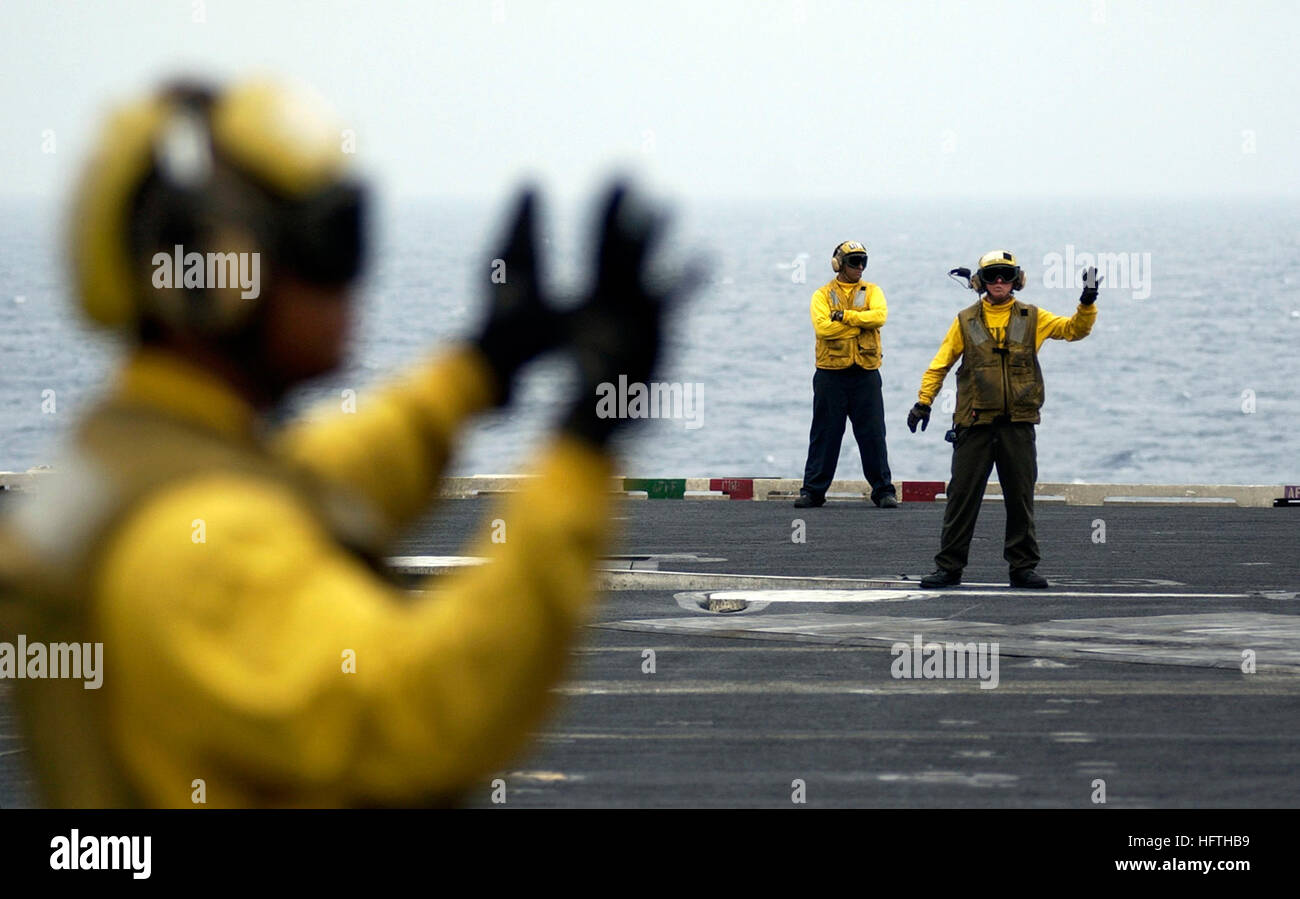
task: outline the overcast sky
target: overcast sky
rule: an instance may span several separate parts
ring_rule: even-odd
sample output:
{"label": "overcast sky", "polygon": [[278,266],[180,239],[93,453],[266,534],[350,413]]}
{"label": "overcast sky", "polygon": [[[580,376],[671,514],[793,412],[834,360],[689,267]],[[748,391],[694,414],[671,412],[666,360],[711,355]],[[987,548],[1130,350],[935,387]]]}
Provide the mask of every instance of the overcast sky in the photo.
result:
{"label": "overcast sky", "polygon": [[583,192],[610,167],[630,168],[669,192],[696,197],[802,197],[1114,195],[1300,196],[1300,83],[1295,62],[1300,3],[1136,2],[1129,0],[1063,0],[1059,2],[837,2],[806,0],[763,2],[527,2],[523,0],[295,2],[268,0],[158,0],[85,2],[4,0],[0,13],[0,196],[62,197],[107,101],[137,92],[170,72],[196,72],[224,77],[261,70],[303,79],[331,100],[357,137],[357,159],[391,197],[498,197],[523,174],[534,173],[561,196]]}

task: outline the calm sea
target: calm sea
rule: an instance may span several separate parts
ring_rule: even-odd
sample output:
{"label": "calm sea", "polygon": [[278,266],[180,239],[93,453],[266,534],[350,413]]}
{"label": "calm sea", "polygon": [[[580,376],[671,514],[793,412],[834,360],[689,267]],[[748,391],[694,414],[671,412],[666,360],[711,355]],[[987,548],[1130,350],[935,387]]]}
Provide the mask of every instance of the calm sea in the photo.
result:
{"label": "calm sea", "polygon": [[[660,380],[699,386],[698,428],[682,418],[642,422],[622,445],[624,472],[644,476],[801,476],[810,422],[813,339],[808,314],[809,294],[832,277],[827,257],[838,240],[858,239],[870,248],[867,279],[882,286],[889,301],[883,376],[891,465],[896,479],[945,479],[950,459],[941,410],[927,433],[910,434],[903,424],[923,372],[957,311],[974,298],[944,275],[995,246],[1017,251],[1031,278],[1022,298],[1058,314],[1072,314],[1079,289],[1045,285],[1047,276],[1074,277],[1063,262],[1086,253],[1125,254],[1128,283],[1104,286],[1096,330],[1082,343],[1049,342],[1040,353],[1048,392],[1038,439],[1040,480],[1175,483],[1300,483],[1300,210],[1285,203],[1041,201],[979,208],[969,203],[846,203],[836,208],[815,204],[681,202],[666,257],[702,254],[710,266],[705,286],[676,313]],[[52,463],[62,436],[108,379],[120,349],[79,322],[69,303],[57,209],[11,203],[0,218],[0,471]],[[359,403],[385,376],[475,327],[481,307],[480,283],[503,204],[390,205],[376,221],[376,257],[358,303],[357,337],[347,369],[296,394],[290,405],[338,401],[342,390],[355,389]],[[453,469],[457,475],[526,469],[573,381],[564,359],[536,363],[512,409],[481,419],[467,435]],[[575,291],[590,251],[585,210],[554,210],[546,231],[553,280]],[[839,475],[862,477],[851,435],[845,435]]]}

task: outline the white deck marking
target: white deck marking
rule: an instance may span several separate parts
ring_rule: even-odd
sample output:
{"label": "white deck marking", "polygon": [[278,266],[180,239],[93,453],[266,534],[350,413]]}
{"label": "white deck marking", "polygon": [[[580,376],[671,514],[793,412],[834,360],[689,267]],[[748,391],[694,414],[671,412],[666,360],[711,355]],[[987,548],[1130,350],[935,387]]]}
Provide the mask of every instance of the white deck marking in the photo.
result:
{"label": "white deck marking", "polygon": [[930,618],[817,612],[701,614],[599,623],[595,627],[656,633],[846,645],[889,645],[921,634],[927,642],[997,641],[1003,657],[1080,659],[1233,669],[1247,681],[1254,676],[1240,673],[1247,649],[1259,672],[1300,673],[1300,616],[1245,611],[1127,617],[1062,619],[1018,624],[934,617]]}
{"label": "white deck marking", "polygon": [[1031,591],[1025,589],[1009,588],[1000,590],[810,590],[710,591],[709,595],[716,598],[737,598],[771,602],[874,602],[919,599],[942,595],[967,596],[1055,596],[1107,598],[1250,598],[1251,593],[1207,593],[1064,591],[1051,590]]}
{"label": "white deck marking", "polygon": [[[963,588],[944,590],[862,589],[717,590],[680,592],[673,595],[677,604],[688,611],[706,613],[703,603],[709,600],[741,600],[749,605],[745,613],[759,611],[773,603],[836,604],[903,602],[949,597],[996,597],[1041,598],[1064,597],[1100,600],[1114,599],[1248,599],[1256,595],[1249,593],[1113,592],[1109,591],[1055,590],[1032,590],[1009,588],[998,590],[975,590]],[[714,614],[735,615],[734,611]]]}

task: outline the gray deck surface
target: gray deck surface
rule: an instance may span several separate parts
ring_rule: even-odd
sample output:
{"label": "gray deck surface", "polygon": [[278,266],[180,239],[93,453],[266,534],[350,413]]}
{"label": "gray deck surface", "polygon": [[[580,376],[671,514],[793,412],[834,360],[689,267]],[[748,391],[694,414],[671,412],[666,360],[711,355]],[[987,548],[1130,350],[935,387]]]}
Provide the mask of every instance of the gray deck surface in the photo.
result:
{"label": "gray deck surface", "polygon": [[[1001,553],[1003,508],[985,503],[962,588],[923,594],[909,583],[932,570],[944,505],[912,503],[888,512],[857,501],[800,511],[783,502],[627,501],[619,513],[624,567],[716,573],[874,578],[894,582],[881,591],[838,595],[839,602],[808,602],[816,593],[766,594],[744,611],[718,615],[698,606],[707,593],[668,588],[609,592],[583,636],[553,715],[531,753],[503,772],[508,807],[791,806],[794,780],[804,781],[807,807],[1093,807],[1094,780],[1104,780],[1108,807],[1300,807],[1300,510],[1112,505],[1088,508],[1040,503],[1036,517],[1049,591],[1010,590]],[[917,635],[927,642],[998,642],[999,686],[986,690],[974,679],[894,679],[890,645]],[[455,555],[496,507],[486,499],[444,503],[396,549],[404,554]],[[0,702],[0,806],[35,803],[7,708]],[[487,780],[469,804],[492,806]],[[791,542],[796,517],[806,524],[806,543]],[[1256,674],[1240,670],[1245,650],[1255,652]],[[1093,543],[1096,519],[1105,521],[1106,543]],[[643,673],[644,650],[654,650],[655,673]]]}

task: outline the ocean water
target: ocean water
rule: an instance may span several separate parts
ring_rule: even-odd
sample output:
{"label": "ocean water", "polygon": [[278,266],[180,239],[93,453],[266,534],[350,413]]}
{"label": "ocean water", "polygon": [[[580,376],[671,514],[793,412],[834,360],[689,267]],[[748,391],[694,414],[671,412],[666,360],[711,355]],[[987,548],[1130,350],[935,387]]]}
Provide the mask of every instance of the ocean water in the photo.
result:
{"label": "ocean water", "polygon": [[[1136,253],[1127,285],[1104,284],[1096,329],[1084,342],[1050,341],[1040,354],[1048,391],[1038,438],[1040,481],[1300,484],[1300,210],[1285,202],[1072,200],[977,205],[967,202],[723,203],[677,198],[675,226],[663,250],[668,261],[699,255],[708,265],[705,284],[675,311],[659,380],[700,386],[698,428],[681,418],[640,422],[620,443],[622,472],[639,476],[802,476],[811,412],[814,343],[807,309],[812,291],[830,279],[829,252],[842,239],[861,239],[871,251],[866,279],[882,285],[889,303],[882,374],[894,479],[946,479],[951,456],[941,398],[928,432],[911,435],[904,423],[923,373],[957,311],[974,299],[944,274],[997,246],[1013,249],[1030,275],[1022,298],[1058,314],[1072,314],[1079,288],[1045,285],[1054,254]],[[376,217],[374,262],[358,294],[355,342],[346,368],[295,393],[286,415],[315,403],[338,404],[342,390],[356,389],[358,405],[387,376],[477,327],[501,203],[390,204]],[[67,430],[108,381],[122,348],[80,323],[68,296],[58,208],[11,203],[0,218],[0,471],[52,463]],[[481,418],[468,432],[452,467],[455,475],[526,470],[573,386],[572,370],[562,357],[534,364],[510,409]],[[551,209],[544,234],[550,277],[557,290],[577,293],[592,250],[588,208]],[[863,477],[850,431],[844,439],[838,476]]]}

